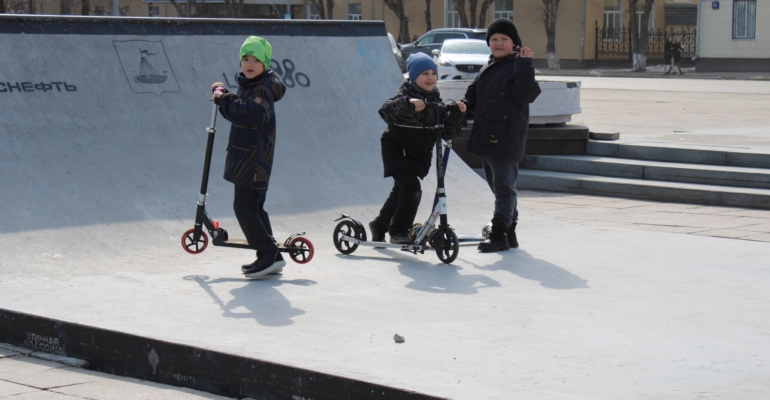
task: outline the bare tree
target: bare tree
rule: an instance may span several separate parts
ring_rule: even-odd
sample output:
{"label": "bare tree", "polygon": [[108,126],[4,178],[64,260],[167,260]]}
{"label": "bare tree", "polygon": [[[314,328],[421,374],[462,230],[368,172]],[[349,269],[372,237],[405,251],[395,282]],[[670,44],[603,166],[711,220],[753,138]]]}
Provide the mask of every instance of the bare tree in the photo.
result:
{"label": "bare tree", "polygon": [[633,72],[642,72],[646,71],[646,51],[648,36],[649,17],[655,0],[643,0],[644,4],[640,27],[637,21],[636,13],[638,0],[629,0],[629,27],[632,44],[633,62]]}
{"label": "bare tree", "polygon": [[244,0],[224,0],[225,4],[225,8],[227,17],[235,18],[239,18],[241,16],[243,8]]}
{"label": "bare tree", "polygon": [[178,18],[179,17],[185,17],[189,16],[186,9],[185,4],[180,4],[175,1],[177,0],[170,0],[170,1],[172,5],[176,10]]}
{"label": "bare tree", "polygon": [[[431,18],[431,0],[426,0],[426,9],[425,13],[426,21],[426,31],[430,31],[432,29]],[[0,0],[1,3],[2,0]]]}
{"label": "bare tree", "polygon": [[544,5],[544,22],[547,39],[546,54],[546,59],[548,64],[548,68],[552,70],[560,70],[560,62],[556,50],[555,42],[557,17],[559,4],[561,0],[542,0]]}
{"label": "bare tree", "polygon": [[[467,8],[465,0],[456,0],[455,3],[460,21],[461,27],[471,27],[484,28],[487,13],[489,6],[494,0],[472,0],[468,0],[468,6]],[[478,9],[479,5],[481,6],[481,10]],[[477,14],[478,18],[478,25],[477,23]],[[481,11],[478,14],[477,10]]]}
{"label": "bare tree", "polygon": [[[318,11],[320,19],[329,19],[333,19],[334,0],[326,0],[326,6],[324,6],[323,0],[309,0],[310,4],[314,6]],[[328,14],[328,18],[327,17]]]}
{"label": "bare tree", "polygon": [[479,14],[479,22],[477,26],[479,28],[485,28],[486,22],[486,18],[489,7],[492,4],[494,0],[482,0],[481,4],[481,8]]}
{"label": "bare tree", "polygon": [[409,33],[408,22],[408,18],[404,10],[404,0],[383,0],[390,10],[395,13],[399,20],[399,28],[398,43],[407,43],[411,41]]}
{"label": "bare tree", "polygon": [[458,16],[460,20],[460,27],[469,27],[469,23],[466,10],[465,0],[455,0],[455,5]]}
{"label": "bare tree", "polygon": [[61,0],[60,3],[60,14],[63,15],[72,15],[73,0]]}

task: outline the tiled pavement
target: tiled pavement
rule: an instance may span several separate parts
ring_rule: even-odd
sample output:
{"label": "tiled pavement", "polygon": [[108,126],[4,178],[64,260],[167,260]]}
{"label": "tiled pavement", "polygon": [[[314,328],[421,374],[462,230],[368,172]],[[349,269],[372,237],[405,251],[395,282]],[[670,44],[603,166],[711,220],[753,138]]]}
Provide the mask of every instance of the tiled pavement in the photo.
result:
{"label": "tiled pavement", "polygon": [[770,242],[770,210],[764,210],[676,203],[671,203],[586,195],[522,190],[519,194],[519,203],[550,216],[580,224],[587,225],[707,236],[766,242]]}
{"label": "tiled pavement", "polygon": [[78,399],[105,400],[161,399],[168,400],[218,399],[226,398],[203,392],[101,373],[26,356],[21,353],[0,347],[0,399],[25,400],[74,400]]}

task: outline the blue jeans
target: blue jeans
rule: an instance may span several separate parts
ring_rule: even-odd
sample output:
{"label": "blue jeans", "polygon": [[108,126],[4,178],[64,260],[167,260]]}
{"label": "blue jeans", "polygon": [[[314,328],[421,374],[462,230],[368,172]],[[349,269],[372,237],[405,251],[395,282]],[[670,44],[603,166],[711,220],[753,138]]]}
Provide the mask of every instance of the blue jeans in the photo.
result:
{"label": "blue jeans", "polygon": [[498,218],[504,223],[506,227],[510,227],[518,219],[517,202],[517,192],[516,183],[518,178],[519,168],[519,161],[510,158],[487,155],[482,155],[482,161],[485,177],[495,197],[495,201],[494,218]]}

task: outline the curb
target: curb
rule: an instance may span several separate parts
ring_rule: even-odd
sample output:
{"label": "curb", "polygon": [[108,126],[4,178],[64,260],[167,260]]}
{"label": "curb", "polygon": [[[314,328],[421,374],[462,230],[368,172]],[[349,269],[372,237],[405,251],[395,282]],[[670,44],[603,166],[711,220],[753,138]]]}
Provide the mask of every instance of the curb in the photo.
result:
{"label": "curb", "polygon": [[307,400],[360,399],[437,400],[442,398],[281,364],[270,362],[99,328],[18,312],[0,308],[0,342],[11,344],[3,348],[58,361],[76,359],[89,369],[101,372],[198,390],[228,397],[264,399],[303,399]]}

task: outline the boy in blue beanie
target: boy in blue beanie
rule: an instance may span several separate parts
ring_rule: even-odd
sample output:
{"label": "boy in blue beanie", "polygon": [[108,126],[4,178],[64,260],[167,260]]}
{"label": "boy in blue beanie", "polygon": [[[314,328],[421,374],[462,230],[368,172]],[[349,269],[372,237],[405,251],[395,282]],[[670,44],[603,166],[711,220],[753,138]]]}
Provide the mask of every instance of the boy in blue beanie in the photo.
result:
{"label": "boy in blue beanie", "polygon": [[[421,52],[409,56],[406,62],[409,78],[403,81],[396,95],[386,101],[379,110],[379,114],[388,125],[381,138],[381,150],[384,167],[384,177],[393,177],[395,185],[376,218],[368,224],[374,241],[384,242],[385,232],[389,233],[391,243],[402,244],[412,243],[409,234],[422,196],[420,180],[426,176],[430,169],[433,149],[435,145],[435,132],[431,129],[435,124],[435,114],[426,108],[426,102],[441,102],[440,94],[436,86],[437,79],[436,66],[432,58]],[[450,139],[458,134],[464,119],[464,113],[453,111],[443,114],[444,131],[441,135],[446,139]]]}
{"label": "boy in blue beanie", "polygon": [[541,90],[536,80],[532,62],[533,52],[528,47],[521,47],[521,41],[514,23],[506,18],[499,18],[489,25],[486,35],[486,41],[492,53],[488,63],[468,88],[465,97],[457,104],[461,111],[474,110],[476,115],[468,145],[468,151],[481,155],[485,177],[495,197],[492,225],[488,240],[479,244],[478,249],[482,252],[495,252],[519,246],[515,231],[517,223],[517,183],[519,162],[523,159],[529,123],[529,104],[535,101]]}
{"label": "boy in blue beanie", "polygon": [[242,72],[237,75],[238,89],[236,95],[227,91],[222,82],[216,82],[210,87],[213,92],[212,100],[218,105],[220,114],[232,123],[229,139],[224,178],[235,185],[233,208],[237,219],[250,247],[257,249],[257,260],[251,264],[243,265],[241,270],[245,277],[253,279],[267,274],[280,272],[285,263],[272,236],[272,230],[268,214],[264,209],[264,205],[275,152],[276,132],[276,117],[274,103],[282,99],[286,88],[270,70],[272,47],[265,39],[250,35],[241,47],[239,62]]}

